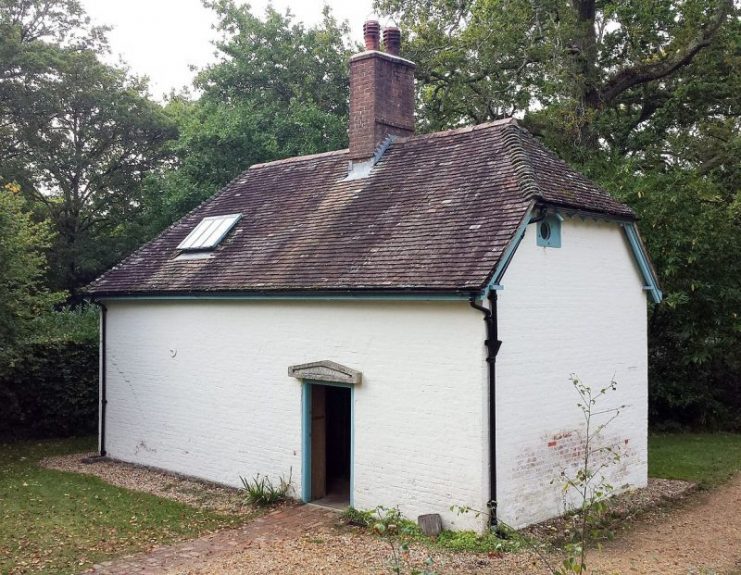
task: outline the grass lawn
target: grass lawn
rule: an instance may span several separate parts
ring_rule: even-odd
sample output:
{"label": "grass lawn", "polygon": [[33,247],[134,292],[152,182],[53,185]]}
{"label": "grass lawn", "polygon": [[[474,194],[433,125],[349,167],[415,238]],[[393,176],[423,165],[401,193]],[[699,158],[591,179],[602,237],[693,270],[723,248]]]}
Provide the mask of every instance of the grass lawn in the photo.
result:
{"label": "grass lawn", "polygon": [[94,439],[78,439],[0,444],[0,571],[1,575],[78,573],[94,563],[111,557],[147,549],[153,545],[196,536],[217,528],[243,522],[243,517],[222,515],[200,510],[177,502],[112,486],[95,477],[42,469],[36,463],[44,456],[94,450]]}
{"label": "grass lawn", "polygon": [[735,473],[741,471],[741,434],[683,433],[685,434],[662,434],[650,435],[648,444],[649,458],[649,475],[653,477],[688,480],[699,484],[704,487],[712,487],[728,479]]}

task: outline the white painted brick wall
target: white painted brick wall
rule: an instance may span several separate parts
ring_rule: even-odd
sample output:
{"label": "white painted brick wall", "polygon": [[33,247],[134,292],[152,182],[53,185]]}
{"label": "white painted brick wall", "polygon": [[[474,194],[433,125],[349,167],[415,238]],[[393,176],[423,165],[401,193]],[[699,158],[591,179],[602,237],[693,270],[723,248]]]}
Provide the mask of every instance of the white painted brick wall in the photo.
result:
{"label": "white painted brick wall", "polygon": [[287,375],[287,366],[326,359],[363,371],[363,383],[355,391],[354,505],[359,508],[400,505],[402,513],[414,519],[420,513],[441,513],[447,528],[476,528],[483,524],[471,516],[459,517],[449,511],[450,504],[481,506],[486,501],[488,488],[486,465],[486,392],[483,342],[484,321],[467,303],[291,302],[234,301],[230,302],[108,302],[107,382],[108,386],[107,450],[114,458],[163,468],[239,487],[239,475],[287,475],[290,468],[299,494],[301,477],[301,384]]}
{"label": "white painted brick wall", "polygon": [[610,471],[613,485],[644,486],[647,478],[647,377],[646,302],[642,281],[619,225],[574,218],[562,223],[562,248],[541,248],[536,245],[535,224],[530,225],[503,280],[504,289],[499,294],[499,334],[503,344],[497,359],[498,516],[516,528],[563,512],[560,473],[572,460],[583,420],[569,376],[573,372],[594,389],[606,386],[614,376],[619,386],[603,406],[627,404],[627,408],[606,430],[606,441],[623,446],[623,460]]}

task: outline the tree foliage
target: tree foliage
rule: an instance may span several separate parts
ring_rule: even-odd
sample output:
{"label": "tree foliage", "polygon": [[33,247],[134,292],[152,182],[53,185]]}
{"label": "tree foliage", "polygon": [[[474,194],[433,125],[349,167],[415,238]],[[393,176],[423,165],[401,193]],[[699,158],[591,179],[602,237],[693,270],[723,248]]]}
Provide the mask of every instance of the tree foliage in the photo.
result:
{"label": "tree foliage", "polygon": [[[635,129],[648,120],[679,87],[675,80],[721,32],[735,11],[731,0],[681,0],[606,2],[595,0],[470,0],[455,2],[445,0],[376,0],[378,8],[398,20],[411,36],[404,53],[419,65],[421,115],[428,129],[439,129],[465,123],[477,123],[513,115],[524,116],[525,124],[535,133],[549,136],[565,153],[570,147],[580,151],[597,149],[601,138],[613,133],[618,115],[627,129]],[[612,118],[606,125],[599,120],[606,113]]]}
{"label": "tree foliage", "polygon": [[240,172],[253,164],[280,158],[338,149],[346,146],[349,80],[347,73],[347,62],[351,52],[347,38],[348,26],[337,22],[326,7],[321,24],[309,27],[295,21],[289,11],[283,14],[268,6],[263,19],[253,15],[248,6],[229,0],[206,2],[217,14],[219,39],[216,45],[219,57],[217,62],[200,71],[194,83],[201,96],[195,102],[182,95],[173,97],[166,108],[179,127],[179,138],[170,146],[175,159],[172,168],[150,182],[152,219],[156,227],[161,227],[208,197]]}
{"label": "tree foliage", "polygon": [[92,27],[77,0],[30,1],[0,0],[0,173],[8,180],[27,167],[23,153],[25,149],[23,135],[53,120],[55,111],[49,105],[49,97],[45,90],[56,65],[62,61],[67,54],[74,53],[86,44],[98,51],[105,49],[105,29]]}
{"label": "tree foliage", "polygon": [[736,240],[741,230],[741,202],[738,192],[731,192],[716,180],[685,167],[675,167],[636,178],[629,165],[610,183],[643,216],[642,231],[649,241],[650,252],[658,269],[665,294],[665,302],[652,308],[649,315],[649,355],[651,403],[651,418],[654,423],[682,422],[704,427],[728,426],[738,428],[741,422],[741,266]]}
{"label": "tree foliage", "polygon": [[[400,24],[405,34],[403,55],[418,63],[418,128],[425,132],[515,115],[554,150],[633,207],[641,219],[641,231],[656,264],[666,300],[649,311],[652,419],[656,422],[675,420],[689,424],[741,426],[741,327],[740,260],[734,243],[741,225],[739,190],[741,64],[739,8],[730,0],[377,0],[377,8]],[[325,9],[322,23],[308,27],[269,7],[261,18],[237,0],[206,0],[217,17],[217,61],[197,74],[193,93],[172,94],[164,106],[149,99],[146,82],[123,67],[104,64],[107,28],[92,26],[78,0],[0,0],[0,186],[0,347],[29,332],[29,318],[55,300],[54,290],[69,290],[75,303],[82,286],[254,163],[341,148],[347,144],[348,89],[347,60],[355,48],[348,39],[348,28]],[[41,330],[57,323],[53,320],[32,322]]]}
{"label": "tree foliage", "polygon": [[26,195],[35,205],[39,215],[53,224],[57,237],[52,249],[50,282],[53,287],[75,293],[79,288],[136,246],[138,239],[127,234],[128,226],[140,211],[143,177],[162,162],[164,142],[174,134],[160,106],[148,99],[146,82],[133,76],[124,68],[110,66],[101,62],[100,57],[105,48],[104,30],[90,27],[78,3],[72,0],[34,1],[4,0],[0,26],[7,33],[2,41],[2,52],[15,54],[3,62],[0,74],[0,116],[7,127],[2,145],[6,154],[0,162],[0,169],[5,177],[20,182]]}
{"label": "tree foliage", "polygon": [[739,188],[741,61],[737,40],[741,37],[738,8],[729,0],[600,1],[596,0],[377,0],[379,9],[393,16],[409,34],[403,52],[418,64],[418,107],[422,130],[434,130],[514,115],[558,153],[636,209],[643,234],[658,271],[666,300],[651,310],[649,320],[651,412],[653,422],[678,421],[685,424],[740,426],[741,398],[741,259],[735,241],[741,231]]}
{"label": "tree foliage", "polygon": [[30,214],[25,208],[18,186],[0,181],[0,354],[17,339],[28,334],[35,317],[48,312],[49,308],[60,299],[58,295],[50,292],[44,285],[46,262],[45,251],[53,238],[49,226],[45,223],[35,223]]}
{"label": "tree foliage", "polygon": [[26,437],[64,437],[72,435],[84,436],[94,433],[98,422],[98,375],[99,369],[97,341],[87,342],[68,340],[43,342],[25,342],[15,347],[7,360],[0,363],[0,401],[2,416],[0,420],[0,437],[16,439]]}

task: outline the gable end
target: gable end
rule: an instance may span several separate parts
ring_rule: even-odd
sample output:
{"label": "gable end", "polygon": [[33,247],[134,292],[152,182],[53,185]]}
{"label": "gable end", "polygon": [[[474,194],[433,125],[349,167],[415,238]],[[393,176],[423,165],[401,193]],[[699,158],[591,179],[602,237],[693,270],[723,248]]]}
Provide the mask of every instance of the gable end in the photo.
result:
{"label": "gable end", "polygon": [[[653,303],[660,303],[663,298],[663,294],[659,286],[657,275],[644,244],[634,223],[599,214],[587,214],[583,212],[579,212],[582,216],[595,218],[614,222],[619,224],[623,229],[634,259],[642,276],[644,288],[649,294]],[[529,224],[539,220],[535,205],[531,205],[503,253],[486,286],[483,291],[483,295],[492,290],[500,290],[504,289],[501,282],[512,259],[523,238]],[[559,210],[555,212],[560,217]]]}

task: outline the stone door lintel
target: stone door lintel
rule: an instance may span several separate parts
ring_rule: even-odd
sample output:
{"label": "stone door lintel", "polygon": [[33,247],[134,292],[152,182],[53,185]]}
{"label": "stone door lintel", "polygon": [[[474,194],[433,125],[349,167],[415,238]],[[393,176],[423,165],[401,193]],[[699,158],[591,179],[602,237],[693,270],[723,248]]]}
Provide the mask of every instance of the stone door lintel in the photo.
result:
{"label": "stone door lintel", "polygon": [[288,369],[288,375],[298,379],[323,381],[356,385],[360,384],[362,380],[362,374],[361,372],[332,361],[325,360],[315,362],[290,366]]}

